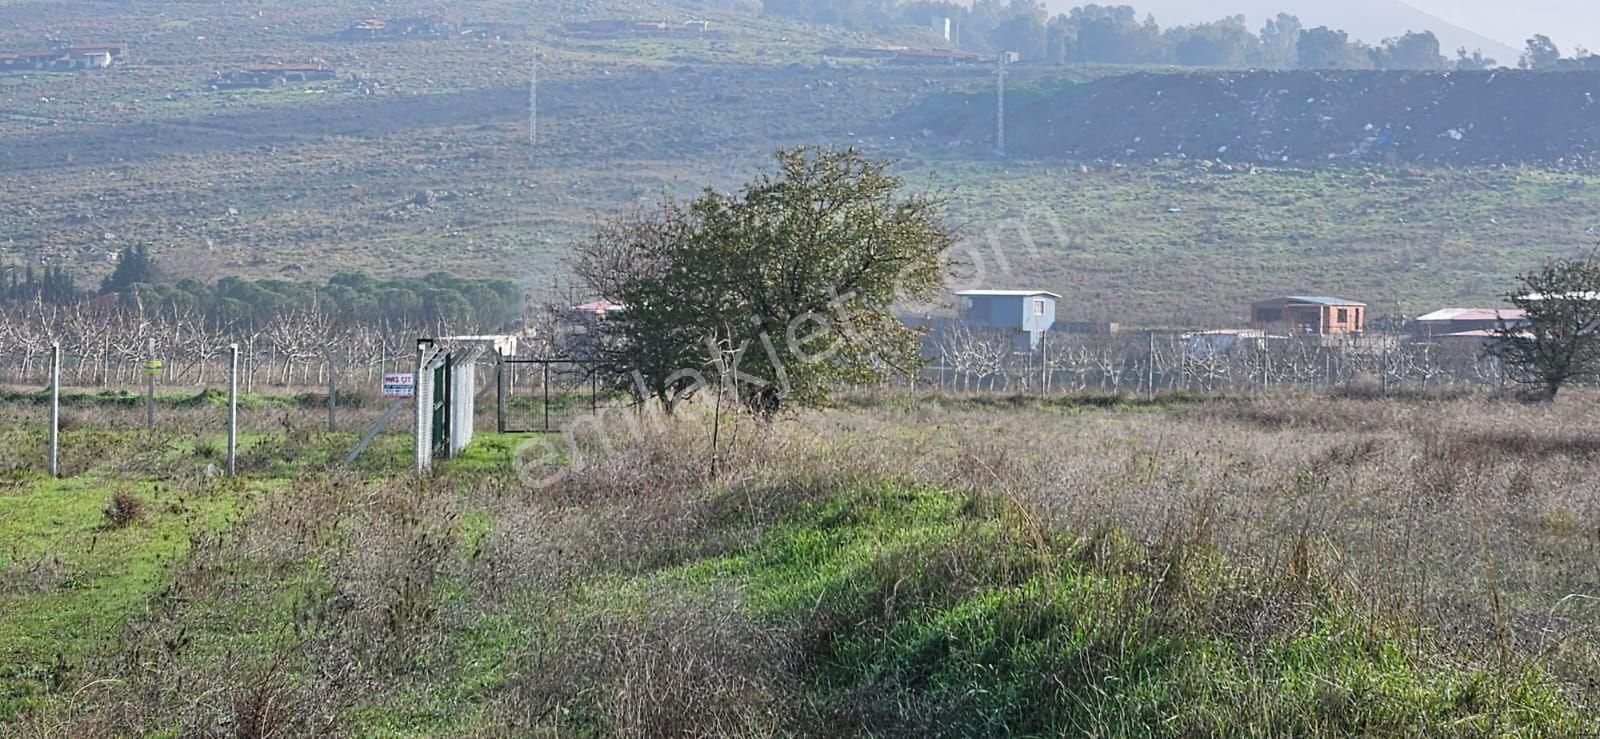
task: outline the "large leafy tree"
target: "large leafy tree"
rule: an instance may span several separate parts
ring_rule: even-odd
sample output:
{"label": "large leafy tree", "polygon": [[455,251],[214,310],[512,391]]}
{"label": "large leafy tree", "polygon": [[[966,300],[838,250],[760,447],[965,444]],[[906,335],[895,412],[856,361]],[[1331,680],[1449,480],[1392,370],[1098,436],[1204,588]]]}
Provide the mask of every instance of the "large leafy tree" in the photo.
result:
{"label": "large leafy tree", "polygon": [[1262,46],[1264,63],[1269,67],[1287,68],[1295,66],[1297,56],[1296,48],[1303,26],[1298,17],[1287,13],[1280,13],[1274,18],[1267,21],[1259,34],[1259,39]]}
{"label": "large leafy tree", "polygon": [[1386,39],[1379,48],[1374,50],[1375,59],[1380,67],[1387,69],[1440,70],[1450,67],[1449,60],[1442,55],[1439,41],[1431,31],[1418,32],[1409,32],[1399,37]]}
{"label": "large leafy tree", "polygon": [[724,384],[750,407],[770,412],[785,404],[824,404],[838,382],[873,380],[888,372],[911,369],[920,362],[918,339],[891,311],[897,300],[928,298],[942,285],[954,236],[945,224],[941,199],[906,192],[887,162],[870,160],[855,150],[798,148],[778,151],[776,171],[761,175],[733,195],[708,190],[690,203],[670,202],[605,223],[575,253],[574,270],[598,294],[625,307],[598,322],[589,355],[616,384],[656,398],[667,407],[705,385]]}
{"label": "large leafy tree", "polygon": [[1558,47],[1547,35],[1537,34],[1527,40],[1525,50],[1519,65],[1524,69],[1543,70],[1555,68],[1561,60],[1561,53]]}
{"label": "large leafy tree", "polygon": [[1179,64],[1189,66],[1242,67],[1262,57],[1259,39],[1246,28],[1244,16],[1234,16],[1216,22],[1174,29],[1167,32],[1167,38],[1172,41],[1174,58]]}
{"label": "large leafy tree", "polygon": [[1367,47],[1351,40],[1346,32],[1322,26],[1301,31],[1296,44],[1297,67],[1304,69],[1368,69],[1374,65]]}
{"label": "large leafy tree", "polygon": [[1519,276],[1517,288],[1506,297],[1527,315],[1525,322],[1501,325],[1487,350],[1502,361],[1510,376],[1531,389],[1540,397],[1551,400],[1570,382],[1600,378],[1600,261],[1593,256],[1583,259],[1554,260],[1538,270]]}
{"label": "large leafy tree", "polygon": [[1485,56],[1481,50],[1475,50],[1469,54],[1466,48],[1462,47],[1457,50],[1457,58],[1453,66],[1458,70],[1469,71],[1490,69],[1498,64],[1497,60]]}

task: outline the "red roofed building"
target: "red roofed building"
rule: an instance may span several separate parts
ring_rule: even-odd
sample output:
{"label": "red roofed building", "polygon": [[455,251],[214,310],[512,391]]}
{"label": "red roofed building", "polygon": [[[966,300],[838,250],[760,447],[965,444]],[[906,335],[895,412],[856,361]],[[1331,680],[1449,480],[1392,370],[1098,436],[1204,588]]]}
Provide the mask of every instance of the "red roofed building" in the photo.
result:
{"label": "red roofed building", "polygon": [[626,306],[605,299],[601,299],[570,307],[572,312],[583,316],[603,319],[610,313],[626,311]]}

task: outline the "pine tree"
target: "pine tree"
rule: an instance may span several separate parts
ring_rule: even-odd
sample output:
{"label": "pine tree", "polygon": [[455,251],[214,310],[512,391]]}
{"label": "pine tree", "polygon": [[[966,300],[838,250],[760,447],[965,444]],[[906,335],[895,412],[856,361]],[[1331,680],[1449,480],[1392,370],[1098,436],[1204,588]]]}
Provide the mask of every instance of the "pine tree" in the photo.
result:
{"label": "pine tree", "polygon": [[99,294],[121,293],[126,291],[136,284],[149,284],[155,280],[155,262],[144,245],[136,245],[123,249],[117,265],[112,274],[103,280]]}

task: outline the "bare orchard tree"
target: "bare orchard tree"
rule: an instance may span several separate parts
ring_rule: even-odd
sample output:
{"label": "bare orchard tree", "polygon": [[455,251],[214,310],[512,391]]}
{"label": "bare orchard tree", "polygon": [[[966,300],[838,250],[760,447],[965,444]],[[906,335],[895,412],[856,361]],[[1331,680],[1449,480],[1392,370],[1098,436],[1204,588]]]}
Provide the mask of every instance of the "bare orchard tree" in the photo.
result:
{"label": "bare orchard tree", "polygon": [[1044,357],[1050,368],[1050,390],[1064,390],[1070,392],[1080,392],[1087,388],[1087,377],[1091,364],[1081,343],[1063,335],[1046,342]]}
{"label": "bare orchard tree", "polygon": [[523,338],[527,351],[536,357],[569,357],[578,353],[573,343],[577,336],[574,332],[574,320],[568,307],[555,303],[545,303],[532,306],[524,312],[522,323],[525,333]]}
{"label": "bare orchard tree", "polygon": [[15,338],[23,354],[23,360],[20,367],[19,380],[25,382],[32,378],[35,360],[48,355],[51,345],[59,339],[61,332],[60,316],[62,309],[56,304],[46,303],[41,299],[36,299],[27,303],[22,315],[22,320]]}
{"label": "bare orchard tree", "polygon": [[1231,385],[1233,361],[1226,350],[1209,351],[1191,351],[1188,356],[1188,369],[1190,380],[1199,390],[1212,391]]}
{"label": "bare orchard tree", "polygon": [[110,350],[116,365],[113,383],[121,385],[131,384],[136,380],[140,365],[147,357],[150,332],[150,325],[136,310],[117,313],[115,327],[110,327]]}
{"label": "bare orchard tree", "polygon": [[1125,340],[1112,334],[1091,336],[1086,342],[1087,355],[1099,377],[1101,389],[1114,393],[1121,392],[1124,382],[1128,380],[1127,369],[1130,362],[1130,348]]}
{"label": "bare orchard tree", "polygon": [[350,324],[344,334],[342,344],[338,351],[344,371],[344,376],[350,379],[358,379],[370,386],[375,380],[379,367],[384,361],[384,344],[378,324],[370,322],[359,322]]}
{"label": "bare orchard tree", "polygon": [[962,390],[984,389],[995,390],[997,383],[1004,382],[1008,363],[1015,350],[1010,336],[1002,332],[975,327],[961,321],[950,323],[940,334],[936,342],[943,360],[954,372]]}
{"label": "bare orchard tree", "polygon": [[323,358],[325,345],[333,333],[333,318],[318,301],[306,306],[298,307],[277,315],[268,322],[265,331],[265,336],[277,359],[282,362],[281,370],[278,374],[279,385],[292,385],[294,370],[298,367],[301,372],[301,384],[307,384],[312,363]]}
{"label": "bare orchard tree", "polygon": [[62,314],[63,351],[75,359],[72,372],[72,384],[84,386],[86,376],[101,377],[109,361],[110,338],[109,333],[112,328],[111,311],[80,302],[66,307]]}
{"label": "bare orchard tree", "polygon": [[175,345],[184,353],[185,375],[193,374],[193,385],[204,386],[208,380],[207,367],[220,356],[226,343],[223,335],[201,311],[190,309],[176,315]]}

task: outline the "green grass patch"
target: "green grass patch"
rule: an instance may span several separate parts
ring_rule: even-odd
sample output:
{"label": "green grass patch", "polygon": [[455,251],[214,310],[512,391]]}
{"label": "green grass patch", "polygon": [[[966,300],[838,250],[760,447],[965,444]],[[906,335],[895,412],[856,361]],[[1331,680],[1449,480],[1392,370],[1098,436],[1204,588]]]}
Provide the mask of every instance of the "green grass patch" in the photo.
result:
{"label": "green grass patch", "polygon": [[1202,540],[1140,546],[1109,530],[1089,537],[1064,537],[1035,529],[1026,515],[984,496],[884,484],[843,491],[777,527],[747,551],[601,587],[579,603],[610,599],[646,615],[652,603],[645,595],[663,583],[692,591],[738,582],[750,616],[795,630],[805,651],[796,664],[807,704],[819,713],[804,720],[851,734],[960,736],[1129,735],[1298,735],[1510,733],[1566,733],[1596,729],[1594,718],[1567,702],[1536,670],[1502,670],[1442,652],[1396,624],[1369,615],[1335,584],[1245,571],[1221,560]]}
{"label": "green grass patch", "polygon": [[[0,666],[0,718],[10,717],[44,691],[67,683],[90,649],[118,632],[127,620],[142,613],[146,598],[165,584],[171,566],[188,552],[191,534],[225,528],[242,499],[241,490],[222,485],[205,494],[188,494],[155,480],[127,481],[88,476],[63,481],[36,476],[0,493],[0,536],[8,545],[0,554]],[[141,501],[132,520],[117,526],[105,512],[115,490]]]}

